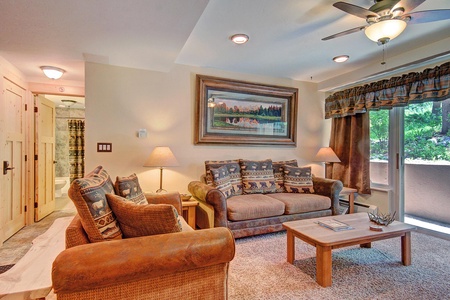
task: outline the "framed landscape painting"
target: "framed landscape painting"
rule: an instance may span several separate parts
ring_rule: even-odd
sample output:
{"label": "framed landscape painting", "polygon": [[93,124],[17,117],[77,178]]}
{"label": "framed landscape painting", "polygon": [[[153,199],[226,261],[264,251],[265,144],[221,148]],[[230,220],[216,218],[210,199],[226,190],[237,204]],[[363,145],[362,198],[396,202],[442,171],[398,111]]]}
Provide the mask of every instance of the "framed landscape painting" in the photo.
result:
{"label": "framed landscape painting", "polygon": [[197,74],[196,81],[196,109],[195,144],[236,144],[275,145],[281,145],[296,146],[296,120],[298,89],[294,88],[266,85],[207,76]]}

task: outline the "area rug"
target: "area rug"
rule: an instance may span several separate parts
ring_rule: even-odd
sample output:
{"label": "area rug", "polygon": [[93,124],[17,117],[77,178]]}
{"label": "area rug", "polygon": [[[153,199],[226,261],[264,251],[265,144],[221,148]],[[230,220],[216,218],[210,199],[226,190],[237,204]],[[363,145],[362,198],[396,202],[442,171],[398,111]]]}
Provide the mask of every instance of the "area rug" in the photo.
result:
{"label": "area rug", "polygon": [[239,239],[236,240],[236,256],[230,264],[229,277],[229,300],[258,299],[406,299],[450,299],[450,241],[415,232],[412,233],[412,263],[409,267],[401,265],[401,251],[400,238],[396,238],[372,243],[372,248],[360,248],[356,246],[333,250],[332,255],[333,264],[332,269],[332,287],[324,288],[316,284],[315,273],[315,248],[296,238],[296,259],[293,265],[286,262],[286,236],[284,232]]}

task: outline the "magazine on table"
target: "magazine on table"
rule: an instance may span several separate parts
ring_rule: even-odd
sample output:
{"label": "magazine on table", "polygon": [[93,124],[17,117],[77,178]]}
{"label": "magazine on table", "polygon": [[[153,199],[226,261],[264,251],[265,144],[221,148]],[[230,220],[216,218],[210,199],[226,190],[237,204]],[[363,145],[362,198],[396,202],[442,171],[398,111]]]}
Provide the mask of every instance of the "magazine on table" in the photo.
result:
{"label": "magazine on table", "polygon": [[326,220],[318,221],[317,223],[322,226],[332,230],[337,231],[349,230],[354,229],[354,228],[347,224],[343,222],[339,221],[335,219],[330,219]]}

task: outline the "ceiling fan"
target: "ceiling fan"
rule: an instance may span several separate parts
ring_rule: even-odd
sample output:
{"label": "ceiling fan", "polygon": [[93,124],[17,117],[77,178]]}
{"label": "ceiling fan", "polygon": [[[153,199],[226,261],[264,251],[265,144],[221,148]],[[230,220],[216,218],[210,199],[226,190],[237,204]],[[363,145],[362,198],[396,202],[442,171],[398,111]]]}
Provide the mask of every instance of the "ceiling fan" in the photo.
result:
{"label": "ceiling fan", "polygon": [[364,30],[367,37],[381,45],[385,44],[402,33],[407,24],[414,24],[438,21],[443,20],[450,19],[450,9],[442,9],[422,11],[412,12],[411,11],[427,0],[374,0],[375,4],[367,9],[359,6],[344,2],[337,2],[332,5],[345,12],[366,20],[367,24],[354,28],[323,38],[324,41],[339,37]]}

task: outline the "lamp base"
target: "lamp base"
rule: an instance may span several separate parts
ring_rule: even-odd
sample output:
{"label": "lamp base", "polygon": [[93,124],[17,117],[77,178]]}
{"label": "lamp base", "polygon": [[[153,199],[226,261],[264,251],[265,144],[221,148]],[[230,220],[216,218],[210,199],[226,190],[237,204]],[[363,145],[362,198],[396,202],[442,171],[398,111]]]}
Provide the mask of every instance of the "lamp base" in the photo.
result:
{"label": "lamp base", "polygon": [[159,188],[161,189],[159,189],[155,192],[158,193],[159,195],[159,193],[163,194],[167,193],[167,190],[163,189]]}

